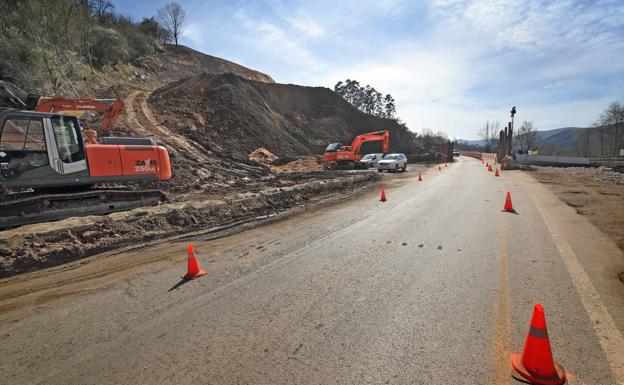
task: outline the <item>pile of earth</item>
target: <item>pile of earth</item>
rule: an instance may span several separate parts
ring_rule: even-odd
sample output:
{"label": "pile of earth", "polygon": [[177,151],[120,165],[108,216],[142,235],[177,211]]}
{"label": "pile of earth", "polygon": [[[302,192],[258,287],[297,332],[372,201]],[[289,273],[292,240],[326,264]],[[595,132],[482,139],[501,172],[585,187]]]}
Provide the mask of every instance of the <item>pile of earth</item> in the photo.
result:
{"label": "pile of earth", "polygon": [[[204,74],[183,79],[164,86],[152,93],[148,101],[152,110],[159,111],[159,119],[163,124],[218,154],[228,154],[236,158],[247,158],[249,153],[261,146],[278,156],[315,155],[322,153],[327,144],[338,142],[349,145],[357,134],[382,130],[390,130],[390,151],[411,154],[419,151],[414,134],[394,120],[375,117],[361,112],[328,88],[299,86],[290,84],[270,83],[246,79],[231,73],[227,74]],[[381,152],[380,143],[364,143],[360,153]]]}
{"label": "pile of earth", "polygon": [[291,156],[279,157],[262,147],[260,147],[252,152],[249,156],[249,160],[266,166],[270,169],[270,171],[277,174],[300,173],[321,172],[325,170],[322,159],[322,156]]}
{"label": "pile of earth", "polygon": [[275,155],[266,149],[261,147],[252,152],[249,156],[249,160],[255,162],[265,164],[270,164],[274,162],[279,158]]}

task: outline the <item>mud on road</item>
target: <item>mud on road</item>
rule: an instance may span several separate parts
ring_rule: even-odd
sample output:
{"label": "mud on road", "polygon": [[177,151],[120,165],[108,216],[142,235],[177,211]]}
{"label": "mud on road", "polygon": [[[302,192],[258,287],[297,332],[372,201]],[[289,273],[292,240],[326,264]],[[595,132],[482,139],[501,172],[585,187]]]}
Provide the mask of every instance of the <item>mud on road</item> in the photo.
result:
{"label": "mud on road", "polygon": [[377,172],[343,172],[304,173],[290,174],[272,178],[277,187],[267,185],[259,190],[251,188],[244,192],[228,192],[226,188],[219,196],[213,195],[202,199],[177,202],[106,215],[72,218],[56,222],[30,225],[0,232],[0,278],[56,265],[101,253],[130,246],[137,248],[149,243],[160,242],[204,229],[233,225],[261,217],[266,217],[297,206],[313,204],[332,194],[344,195],[351,194],[379,180]]}

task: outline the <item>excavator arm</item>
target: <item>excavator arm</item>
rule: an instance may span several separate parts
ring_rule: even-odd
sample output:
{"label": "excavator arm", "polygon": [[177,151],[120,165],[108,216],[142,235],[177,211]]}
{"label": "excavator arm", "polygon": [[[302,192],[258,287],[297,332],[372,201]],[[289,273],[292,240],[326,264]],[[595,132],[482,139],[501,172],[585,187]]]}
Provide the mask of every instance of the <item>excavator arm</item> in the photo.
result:
{"label": "excavator arm", "polygon": [[65,98],[57,96],[49,98],[42,98],[39,105],[35,107],[34,111],[41,112],[52,112],[56,113],[63,112],[69,113],[73,115],[81,115],[85,112],[90,111],[94,111],[103,113],[103,117],[101,127],[104,131],[110,131],[114,126],[119,117],[124,106],[123,100],[117,99],[100,99],[78,98]]}
{"label": "excavator arm", "polygon": [[350,152],[354,154],[358,154],[360,149],[361,145],[366,142],[382,142],[383,148],[383,152],[387,153],[389,149],[389,131],[385,130],[386,131],[381,131],[363,134],[356,137],[353,142],[351,146]]}

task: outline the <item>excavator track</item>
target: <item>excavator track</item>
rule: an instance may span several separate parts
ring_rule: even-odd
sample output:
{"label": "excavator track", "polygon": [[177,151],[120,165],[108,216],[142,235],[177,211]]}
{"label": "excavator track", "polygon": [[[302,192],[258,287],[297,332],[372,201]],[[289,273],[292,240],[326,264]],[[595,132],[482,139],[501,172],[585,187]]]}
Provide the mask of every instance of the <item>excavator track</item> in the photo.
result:
{"label": "excavator track", "polygon": [[151,206],[167,201],[167,197],[162,190],[117,190],[113,189],[107,190],[103,189],[72,193],[52,194],[22,193],[11,194],[0,201],[0,229],[12,228],[23,225],[58,220],[70,217],[76,217],[92,215],[101,215],[119,211],[123,211],[144,206]]}

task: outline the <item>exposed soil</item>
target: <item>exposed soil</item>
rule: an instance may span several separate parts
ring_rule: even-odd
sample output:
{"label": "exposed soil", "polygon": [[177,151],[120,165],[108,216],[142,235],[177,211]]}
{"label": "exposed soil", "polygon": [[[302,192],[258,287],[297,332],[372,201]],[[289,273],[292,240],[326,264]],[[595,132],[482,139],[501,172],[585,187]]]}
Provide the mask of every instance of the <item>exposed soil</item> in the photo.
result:
{"label": "exposed soil", "polygon": [[[212,152],[219,154],[229,154],[237,159],[246,159],[250,153],[261,146],[278,156],[320,155],[329,143],[340,142],[347,145],[360,133],[384,130],[390,130],[390,150],[409,154],[418,152],[414,134],[393,120],[379,118],[360,112],[328,88],[269,83],[250,80],[231,74],[218,75],[202,74],[177,81],[160,88],[149,97],[149,103],[152,110],[159,111],[159,120],[165,126],[193,140]],[[380,143],[364,143],[361,153],[379,152]]]}
{"label": "exposed soil", "polygon": [[620,249],[624,251],[624,174],[614,171],[607,167],[593,168],[569,167],[563,168],[534,166],[535,171],[533,175],[542,183],[547,185],[560,199],[570,206],[575,208],[578,214],[586,216],[590,221],[614,240]]}

